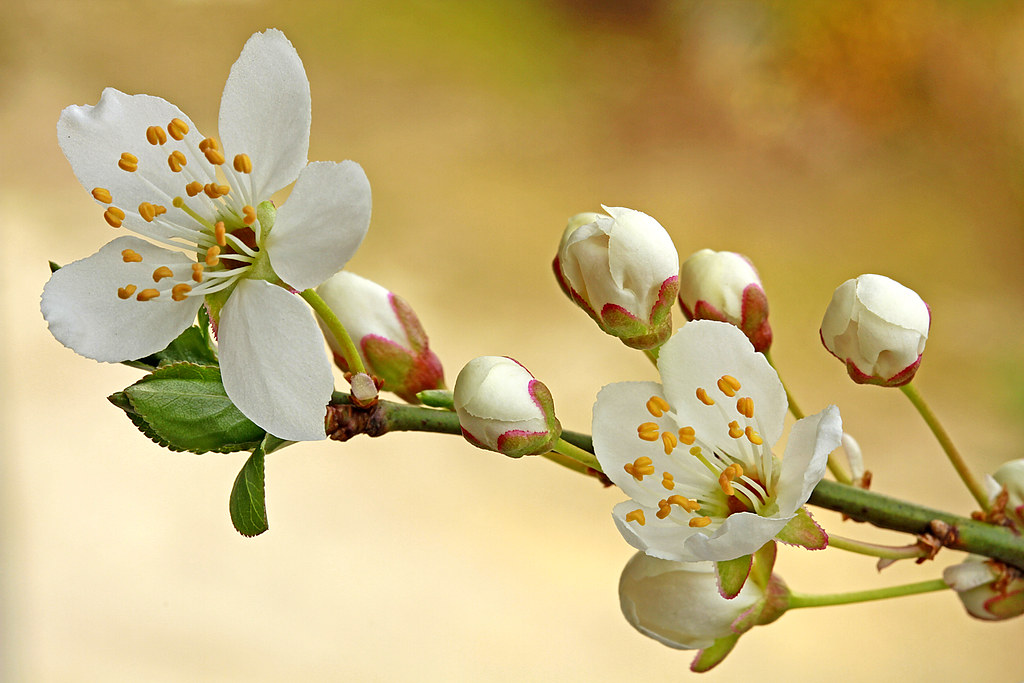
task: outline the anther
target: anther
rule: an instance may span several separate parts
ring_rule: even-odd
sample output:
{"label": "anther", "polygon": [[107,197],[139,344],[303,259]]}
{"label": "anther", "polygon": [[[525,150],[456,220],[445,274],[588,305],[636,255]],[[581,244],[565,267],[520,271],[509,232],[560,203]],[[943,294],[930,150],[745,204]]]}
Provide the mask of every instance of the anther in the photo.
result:
{"label": "anther", "polygon": [[757,431],[751,426],[747,426],[745,432],[747,438],[752,444],[757,445],[763,445],[763,440]]}
{"label": "anther", "polygon": [[671,506],[668,501],[663,499],[658,502],[659,509],[656,515],[659,519],[664,519],[671,514]]}
{"label": "anther", "polygon": [[711,518],[706,516],[690,519],[688,525],[692,528],[700,528],[705,527],[711,524]]}
{"label": "anther", "polygon": [[154,270],[152,275],[154,282],[158,282],[162,279],[168,277],[173,277],[173,271],[169,267],[165,266],[161,266]]}
{"label": "anther", "polygon": [[254,224],[257,218],[256,209],[250,205],[243,206],[243,223],[248,226],[250,226]]}
{"label": "anther", "polygon": [[645,518],[643,510],[637,509],[626,514],[625,518],[627,522],[637,522],[641,526],[645,526]]}
{"label": "anther", "polygon": [[733,397],[741,386],[738,380],[732,376],[724,375],[718,380],[717,385],[720,391],[728,397]]}
{"label": "anther", "polygon": [[127,263],[134,262],[143,262],[143,257],[132,249],[124,249],[121,253],[123,262]]}
{"label": "anther", "polygon": [[204,187],[202,183],[198,181],[192,181],[186,185],[185,189],[189,197],[193,197],[203,191]]}
{"label": "anther", "polygon": [[677,505],[688,512],[695,512],[700,509],[700,505],[696,500],[692,500],[678,494],[668,496],[667,503]]}
{"label": "anther", "polygon": [[136,299],[139,301],[148,301],[159,297],[160,293],[157,289],[147,288],[138,293]]}
{"label": "anther", "polygon": [[731,477],[728,475],[734,475],[732,470],[727,469],[722,472],[718,480],[720,488],[726,495],[731,496],[735,495],[735,490],[731,483]]}
{"label": "anther", "polygon": [[204,265],[200,263],[192,264],[192,280],[198,283],[203,283],[203,275]]}
{"label": "anther", "polygon": [[112,202],[112,196],[108,189],[97,187],[92,190],[92,194],[93,198],[102,203],[109,204]]}
{"label": "anther", "polygon": [[219,144],[215,138],[209,137],[203,139],[198,146],[200,151],[204,153],[209,149],[220,150]]}
{"label": "anther", "polygon": [[186,283],[179,283],[172,287],[172,299],[175,301],[182,301],[186,298],[188,293],[192,290],[192,287]]}
{"label": "anther", "polygon": [[699,387],[696,391],[696,397],[703,403],[708,406],[714,405],[715,401],[709,397],[706,391],[703,387]]}
{"label": "anther", "polygon": [[123,221],[125,217],[124,211],[116,207],[112,206],[105,210],[103,217],[110,226],[116,228],[121,227]]}
{"label": "anther", "polygon": [[750,397],[743,397],[739,399],[738,398],[736,406],[738,412],[748,419],[753,418],[754,414],[754,408],[753,399]]}
{"label": "anther", "polygon": [[655,471],[651,458],[645,456],[641,456],[632,463],[625,463],[624,470],[638,481],[642,481],[644,476],[653,475]]}
{"label": "anther", "polygon": [[671,473],[667,471],[663,473],[663,477],[662,484],[665,489],[670,490],[674,489],[675,484],[674,477]]}
{"label": "anther", "polygon": [[659,428],[657,424],[653,422],[645,422],[638,426],[637,429],[639,438],[646,441],[654,441],[658,439]]}
{"label": "anther", "polygon": [[187,159],[183,152],[179,150],[174,150],[168,157],[168,165],[171,170],[176,173],[181,172],[182,168],[187,165]]}
{"label": "anther", "polygon": [[653,396],[647,401],[646,406],[649,413],[656,417],[661,417],[670,407],[668,403],[662,398],[658,396]]}
{"label": "anther", "polygon": [[126,152],[122,153],[118,162],[118,167],[125,171],[132,172],[137,171],[138,165],[138,160],[136,156]]}
{"label": "anther", "polygon": [[728,424],[729,432],[729,436],[735,439],[738,439],[744,436],[744,429],[739,426],[738,422],[734,420]]}
{"label": "anther", "polygon": [[219,262],[220,248],[216,245],[208,248],[205,259],[205,264],[211,267],[216,266]]}
{"label": "anther", "polygon": [[152,222],[158,213],[157,211],[157,207],[151,203],[147,202],[142,202],[138,207],[138,212],[143,219],[148,222]]}
{"label": "anther", "polygon": [[218,221],[214,227],[214,234],[216,243],[222,247],[226,246],[226,228],[223,221]]}
{"label": "anther", "polygon": [[129,298],[134,294],[137,289],[136,285],[130,284],[123,287],[118,288],[117,292],[120,299],[125,300]]}
{"label": "anther", "polygon": [[178,118],[174,118],[167,126],[167,130],[172,138],[179,141],[182,140],[189,131],[189,126],[182,120]]}
{"label": "anther", "polygon": [[236,172],[249,174],[252,170],[252,162],[250,158],[247,154],[239,154],[234,157],[233,165]]}
{"label": "anther", "polygon": [[675,435],[671,432],[664,432],[662,435],[662,439],[664,447],[664,451],[666,455],[670,455],[678,443]]}
{"label": "anther", "polygon": [[216,199],[220,197],[229,194],[230,190],[230,186],[222,184],[208,183],[203,188],[204,192],[212,199]]}
{"label": "anther", "polygon": [[156,126],[149,126],[146,131],[147,141],[152,145],[162,145],[167,141],[167,136],[163,128]]}
{"label": "anther", "polygon": [[222,152],[211,145],[204,150],[204,154],[209,163],[216,165],[224,164],[225,158]]}
{"label": "anther", "polygon": [[695,441],[695,429],[690,426],[683,427],[678,430],[679,440],[681,442],[685,445],[692,445]]}

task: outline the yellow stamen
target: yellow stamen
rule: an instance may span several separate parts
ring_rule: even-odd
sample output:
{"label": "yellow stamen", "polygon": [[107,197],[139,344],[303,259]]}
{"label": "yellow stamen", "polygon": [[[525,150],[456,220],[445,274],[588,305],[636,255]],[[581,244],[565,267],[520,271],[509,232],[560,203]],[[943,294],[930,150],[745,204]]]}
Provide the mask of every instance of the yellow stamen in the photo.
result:
{"label": "yellow stamen", "polygon": [[735,490],[731,484],[732,475],[735,476],[733,471],[727,468],[719,477],[719,484],[721,489],[726,495],[731,496],[735,494]]}
{"label": "yellow stamen", "polygon": [[667,500],[662,500],[658,502],[659,509],[656,515],[659,519],[664,519],[671,514],[671,507]]}
{"label": "yellow stamen", "polygon": [[626,514],[625,518],[627,522],[637,522],[641,526],[645,526],[645,516],[643,510],[637,509]]}
{"label": "yellow stamen", "polygon": [[645,422],[638,426],[637,430],[639,438],[646,441],[654,441],[658,439],[659,428],[657,424],[653,422]]}
{"label": "yellow stamen", "polygon": [[214,227],[214,234],[216,243],[222,247],[226,246],[226,228],[223,221],[218,221]]}
{"label": "yellow stamen", "polygon": [[208,248],[205,259],[205,264],[211,267],[216,266],[219,262],[220,248],[216,245]]}
{"label": "yellow stamen", "polygon": [[123,262],[127,263],[134,262],[143,262],[143,257],[132,249],[125,249],[121,251]]}
{"label": "yellow stamen", "polygon": [[675,484],[674,481],[674,476],[667,471],[663,473],[663,479],[662,484],[665,489],[670,490],[674,489]]}
{"label": "yellow stamen", "polygon": [[735,439],[741,438],[744,434],[744,431],[742,427],[740,427],[737,421],[731,421],[728,425],[729,429],[729,436]]}
{"label": "yellow stamen", "polygon": [[638,481],[642,481],[643,477],[649,475],[653,475],[655,471],[651,458],[645,456],[641,456],[632,463],[625,463],[624,470]]}
{"label": "yellow stamen", "polygon": [[143,290],[139,292],[136,298],[139,301],[148,301],[159,297],[160,293],[158,290],[150,288]]}
{"label": "yellow stamen", "polygon": [[92,190],[92,196],[98,201],[102,203],[109,204],[112,202],[112,198],[111,194],[108,189],[97,187]]}
{"label": "yellow stamen", "polygon": [[186,283],[177,283],[172,289],[172,299],[175,301],[181,301],[187,298],[187,293],[191,291],[192,287]]}
{"label": "yellow stamen", "polygon": [[738,412],[748,419],[753,418],[754,414],[754,408],[753,399],[750,397],[743,397],[739,399],[738,398],[736,406]]}
{"label": "yellow stamen", "polygon": [[709,397],[706,391],[703,387],[699,387],[696,391],[696,395],[699,400],[703,403],[708,406],[714,405],[715,401]]}
{"label": "yellow stamen", "polygon": [[192,264],[192,278],[195,282],[199,283],[203,283],[203,275],[204,265],[200,263]]}
{"label": "yellow stamen", "polygon": [[103,217],[110,226],[116,228],[121,227],[123,221],[125,217],[124,211],[116,207],[112,206],[105,210]]}
{"label": "yellow stamen", "polygon": [[668,503],[677,505],[688,512],[696,512],[700,507],[699,503],[695,500],[690,499],[678,494],[667,497]]}
{"label": "yellow stamen", "polygon": [[130,284],[123,287],[118,288],[117,292],[120,299],[125,300],[129,298],[134,294],[137,289],[136,285]]}
{"label": "yellow stamen", "polygon": [[218,197],[227,195],[230,191],[230,186],[221,184],[209,183],[203,187],[204,192],[212,199],[217,199]]}
{"label": "yellow stamen", "polygon": [[250,205],[246,205],[243,209],[243,223],[248,226],[250,226],[254,224],[257,218],[256,209]]}
{"label": "yellow stamen", "polygon": [[172,172],[178,173],[181,172],[182,168],[187,165],[187,159],[183,152],[179,150],[174,150],[168,157],[168,164]]}
{"label": "yellow stamen", "polygon": [[143,202],[138,206],[138,211],[141,217],[148,222],[152,222],[157,215],[158,215],[156,206],[148,202]]}
{"label": "yellow stamen", "polygon": [[169,267],[165,266],[161,266],[154,270],[152,275],[154,282],[159,282],[162,278],[173,277],[173,272]]}
{"label": "yellow stamen", "polygon": [[734,397],[741,385],[737,379],[729,375],[724,375],[718,380],[717,385],[720,391],[728,397]]}
{"label": "yellow stamen", "polygon": [[653,396],[647,401],[646,406],[647,410],[655,417],[661,417],[670,407],[668,403],[662,398],[658,396]]}
{"label": "yellow stamen", "polygon": [[126,152],[122,153],[118,162],[118,167],[125,171],[132,172],[137,171],[138,165],[138,160],[136,156]]}
{"label": "yellow stamen", "polygon": [[146,133],[147,141],[152,145],[163,145],[167,141],[167,136],[163,128],[156,126],[148,126]]}
{"label": "yellow stamen", "polygon": [[689,426],[678,429],[679,441],[686,445],[693,445],[695,438],[695,428]]}
{"label": "yellow stamen", "polygon": [[688,525],[692,528],[700,528],[705,527],[711,524],[711,518],[706,516],[690,519]]}
{"label": "yellow stamen", "polygon": [[209,163],[216,165],[224,164],[225,158],[221,151],[212,147],[209,147],[205,150],[204,154]]}
{"label": "yellow stamen", "polygon": [[752,426],[748,426],[745,431],[746,437],[752,444],[757,445],[762,445],[764,442],[759,433],[754,430]]}
{"label": "yellow stamen", "polygon": [[203,191],[204,187],[202,183],[198,181],[192,181],[186,185],[185,189],[189,197],[194,197],[199,193]]}
{"label": "yellow stamen", "polygon": [[252,170],[252,162],[250,158],[247,154],[239,154],[234,157],[233,165],[236,172],[249,174]]}
{"label": "yellow stamen", "polygon": [[732,471],[733,473],[731,479],[734,479],[743,475],[744,471],[742,467],[739,463],[733,463],[726,468],[726,471]]}
{"label": "yellow stamen", "polygon": [[662,439],[664,447],[664,451],[666,455],[670,455],[678,443],[675,435],[671,432],[664,432],[662,435]]}
{"label": "yellow stamen", "polygon": [[209,137],[204,139],[200,142],[198,146],[200,151],[204,153],[209,149],[218,150],[220,149],[218,141],[215,138]]}
{"label": "yellow stamen", "polygon": [[182,140],[189,131],[189,126],[182,120],[178,118],[174,118],[168,125],[167,128],[168,132],[172,138],[179,141]]}

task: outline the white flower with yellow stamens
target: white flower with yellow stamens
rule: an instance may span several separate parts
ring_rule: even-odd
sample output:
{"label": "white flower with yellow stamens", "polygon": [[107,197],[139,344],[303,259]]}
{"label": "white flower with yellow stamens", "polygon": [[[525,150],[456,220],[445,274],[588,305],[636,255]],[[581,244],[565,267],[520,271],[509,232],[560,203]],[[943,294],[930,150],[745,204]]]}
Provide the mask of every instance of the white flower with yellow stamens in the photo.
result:
{"label": "white flower with yellow stamens", "polygon": [[[101,205],[106,223],[139,235],[118,237],[95,254],[58,270],[44,288],[41,307],[53,336],[76,352],[99,361],[118,362],[144,357],[162,349],[192,323],[205,300],[217,329],[222,376],[227,394],[243,413],[261,427],[286,440],[323,439],[326,407],[333,389],[332,372],[313,313],[294,292],[317,286],[342,268],[359,246],[369,226],[371,203],[369,183],[358,163],[307,162],[310,115],[309,85],[299,56],[282,32],[271,29],[251,36],[232,68],[222,96],[219,120],[220,139],[202,136],[180,109],[160,98],[105,89],[98,105],[66,107],[57,125],[58,140],[78,179]],[[269,197],[292,182],[296,183],[286,204],[275,214]]]}
{"label": "white flower with yellow stamens", "polygon": [[835,405],[797,422],[790,433],[783,459],[777,459],[770,448],[781,436],[788,403],[777,373],[738,328],[726,323],[694,320],[683,327],[661,348],[658,365],[663,383],[631,382],[608,385],[599,394],[594,409],[593,434],[595,453],[606,475],[633,499],[617,505],[612,514],[621,533],[631,545],[655,557],[679,561],[726,561],[753,553],[783,530],[808,498],[824,474],[828,454],[839,446],[842,433],[840,415]]}

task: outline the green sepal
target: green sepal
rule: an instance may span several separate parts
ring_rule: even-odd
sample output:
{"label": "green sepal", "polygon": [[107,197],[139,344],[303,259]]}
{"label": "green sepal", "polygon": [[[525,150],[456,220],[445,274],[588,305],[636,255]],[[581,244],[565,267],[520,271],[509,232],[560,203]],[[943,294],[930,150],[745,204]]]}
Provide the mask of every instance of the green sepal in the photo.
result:
{"label": "green sepal", "polygon": [[733,634],[716,639],[714,643],[709,647],[701,650],[691,664],[690,669],[696,673],[701,673],[709,671],[720,663],[731,651],[740,637],[740,634]]}
{"label": "green sepal", "polygon": [[[254,537],[268,530],[265,495],[265,441],[254,449],[234,481],[229,500],[229,512],[233,526],[243,536]],[[275,438],[268,435],[268,439]]]}
{"label": "green sepal", "polygon": [[753,559],[753,555],[745,555],[732,560],[716,562],[716,574],[718,581],[719,592],[725,599],[733,599],[739,594],[750,573]]}
{"label": "green sepal", "polygon": [[62,266],[51,260],[48,263],[51,273],[51,274],[55,272],[61,268]]}
{"label": "green sepal", "polygon": [[136,426],[148,437],[171,450],[197,453],[214,452],[225,453],[252,449],[264,439],[266,433],[242,414],[227,396],[222,383],[219,368],[188,363],[173,363],[159,368],[123,391],[111,396],[109,400],[125,411]]}
{"label": "green sepal", "polygon": [[828,547],[828,537],[824,531],[812,518],[806,508],[800,508],[796,514],[776,536],[777,540],[784,543],[805,548],[811,550],[820,550]]}
{"label": "green sepal", "polygon": [[453,393],[449,390],[432,389],[434,390],[425,390],[417,393],[416,397],[425,406],[450,410],[454,410],[454,404]]}
{"label": "green sepal", "polygon": [[752,567],[750,575],[750,579],[754,581],[756,585],[763,589],[768,585],[776,559],[777,553],[777,544],[773,541],[769,541],[754,554]]}

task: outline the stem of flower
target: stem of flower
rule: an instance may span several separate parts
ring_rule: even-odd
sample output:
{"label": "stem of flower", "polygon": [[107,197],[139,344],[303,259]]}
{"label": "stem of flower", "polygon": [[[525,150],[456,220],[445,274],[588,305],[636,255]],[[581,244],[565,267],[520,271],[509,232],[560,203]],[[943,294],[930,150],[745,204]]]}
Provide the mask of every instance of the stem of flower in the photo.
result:
{"label": "stem of flower", "polygon": [[603,473],[601,466],[596,457],[591,453],[567,441],[561,437],[555,444],[553,448],[554,452],[571,459],[581,464],[590,469]]}
{"label": "stem of flower", "polygon": [[[805,415],[797,404],[793,395],[778,370],[770,354],[769,349],[762,352],[765,358],[776,372],[783,387],[788,403],[789,411],[797,420],[802,419]],[[835,450],[828,457],[828,468],[836,480],[844,484],[852,484],[852,478],[839,461]]]}
{"label": "stem of flower", "polygon": [[655,367],[657,367],[660,349],[660,346],[652,348],[643,350],[645,354]]}
{"label": "stem of flower", "polygon": [[928,552],[916,544],[905,546],[888,546],[863,542],[829,533],[828,538],[828,546],[834,548],[864,555],[893,560],[917,558],[926,556]]}
{"label": "stem of flower", "polygon": [[365,373],[366,371],[361,358],[348,332],[335,313],[313,289],[306,289],[299,294],[314,310],[327,327],[342,348],[342,354],[350,371],[354,373]]}
{"label": "stem of flower", "polygon": [[899,597],[943,590],[949,588],[941,578],[933,580],[894,586],[878,589],[840,593],[813,595],[797,593],[791,593],[789,597],[789,609],[849,604]]}
{"label": "stem of flower", "polygon": [[960,477],[983,510],[988,511],[991,505],[988,497],[983,487],[970,470],[935,414],[931,410],[920,393],[911,382],[899,387],[918,411],[939,442]]}

